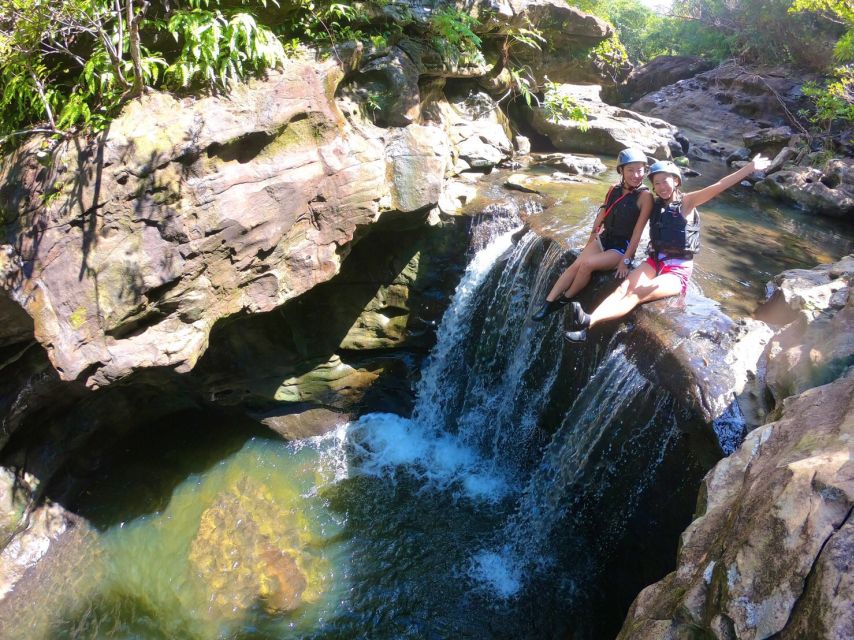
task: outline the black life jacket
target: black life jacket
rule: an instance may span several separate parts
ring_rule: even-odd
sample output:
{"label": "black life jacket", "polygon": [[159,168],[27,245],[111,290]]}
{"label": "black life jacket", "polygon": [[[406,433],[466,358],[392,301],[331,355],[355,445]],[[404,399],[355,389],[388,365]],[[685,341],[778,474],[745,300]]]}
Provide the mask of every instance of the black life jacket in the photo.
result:
{"label": "black life jacket", "polygon": [[681,213],[682,201],[666,203],[661,198],[655,198],[649,222],[650,226],[650,246],[655,255],[661,253],[674,257],[689,258],[700,251],[700,218],[698,213],[695,209],[692,216],[694,221],[690,222]]}
{"label": "black life jacket", "polygon": [[622,191],[621,185],[615,185],[608,191],[604,206],[605,210],[612,209],[603,222],[603,235],[612,240],[630,240],[640,214],[638,199],[641,193],[648,191],[647,187],[641,186],[628,194],[624,195]]}

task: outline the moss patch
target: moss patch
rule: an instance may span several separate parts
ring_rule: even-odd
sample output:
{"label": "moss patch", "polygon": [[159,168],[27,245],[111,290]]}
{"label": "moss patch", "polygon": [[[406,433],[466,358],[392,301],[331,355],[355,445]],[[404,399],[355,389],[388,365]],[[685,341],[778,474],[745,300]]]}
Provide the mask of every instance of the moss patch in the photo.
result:
{"label": "moss patch", "polygon": [[87,319],[87,310],[82,306],[78,306],[70,316],[69,321],[73,329],[78,330],[84,325]]}

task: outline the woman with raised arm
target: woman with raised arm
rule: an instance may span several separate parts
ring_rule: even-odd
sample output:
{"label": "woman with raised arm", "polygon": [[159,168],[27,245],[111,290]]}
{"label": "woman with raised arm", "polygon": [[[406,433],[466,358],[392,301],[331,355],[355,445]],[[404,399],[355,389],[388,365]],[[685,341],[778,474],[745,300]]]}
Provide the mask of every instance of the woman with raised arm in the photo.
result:
{"label": "woman with raised arm", "polygon": [[588,329],[602,322],[622,317],[640,304],[685,293],[693,267],[693,257],[700,249],[700,219],[696,208],[712,199],[754,172],[764,170],[771,162],[766,158],[758,154],[750,163],[713,184],[699,190],[682,194],[680,188],[682,183],[680,169],[671,161],[656,162],[650,167],[649,178],[656,196],[650,218],[650,246],[648,259],[630,273],[627,280],[588,315],[577,302],[573,302],[570,315],[573,330],[565,333],[566,340],[576,343],[585,341]]}
{"label": "woman with raised arm", "polygon": [[628,273],[643,230],[651,211],[653,198],[643,183],[647,167],[647,156],[641,149],[627,148],[619,153],[616,168],[621,180],[610,188],[594,222],[593,229],[583,250],[576,260],[562,273],[541,305],[532,315],[532,320],[541,321],[551,313],[564,306],[587,285],[594,271],[615,269],[617,277],[624,278]]}

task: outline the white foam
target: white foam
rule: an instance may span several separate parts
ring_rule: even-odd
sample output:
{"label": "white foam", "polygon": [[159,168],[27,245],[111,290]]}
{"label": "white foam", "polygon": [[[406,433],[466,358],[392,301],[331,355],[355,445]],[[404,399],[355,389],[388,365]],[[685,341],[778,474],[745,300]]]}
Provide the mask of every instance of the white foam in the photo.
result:
{"label": "white foam", "polygon": [[473,556],[469,573],[472,578],[486,587],[495,595],[503,600],[507,600],[515,596],[520,591],[522,586],[521,573],[519,569],[512,561],[507,549],[502,553],[483,550]]}
{"label": "white foam", "polygon": [[431,430],[427,430],[411,420],[393,414],[373,413],[364,416],[350,426],[346,442],[353,455],[349,465],[352,472],[382,477],[392,477],[395,472],[402,471],[422,480],[427,489],[444,490],[457,485],[465,497],[493,502],[500,500],[506,494],[507,485],[500,472],[494,468],[475,451],[449,434],[436,434]]}

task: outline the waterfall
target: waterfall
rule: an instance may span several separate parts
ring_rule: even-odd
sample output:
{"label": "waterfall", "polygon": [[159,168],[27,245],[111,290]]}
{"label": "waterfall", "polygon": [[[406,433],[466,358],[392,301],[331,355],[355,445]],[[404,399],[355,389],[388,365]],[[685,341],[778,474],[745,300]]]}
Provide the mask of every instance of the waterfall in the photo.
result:
{"label": "waterfall", "polygon": [[[550,553],[555,527],[569,516],[574,521],[563,525],[565,531],[585,518],[591,518],[590,503],[605,503],[607,492],[636,448],[656,452],[644,463],[644,473],[631,492],[623,495],[619,510],[606,519],[607,532],[597,524],[594,528],[606,535],[594,542],[601,547],[622,533],[622,528],[645,485],[653,479],[657,468],[673,439],[672,407],[625,357],[623,345],[617,344],[604,359],[573,402],[521,491],[516,510],[499,536],[500,548],[480,550],[474,557],[474,571],[489,580],[488,575],[497,577],[497,582],[489,585],[504,596],[513,595],[504,576],[522,576],[531,572],[548,568],[554,559]],[[487,574],[480,565],[498,563],[500,557],[500,570]],[[596,568],[587,566],[583,571],[589,575]],[[628,414],[637,417],[630,422],[624,419]],[[649,417],[643,415],[643,407],[649,408]],[[609,453],[606,457],[598,455],[603,449]]]}
{"label": "waterfall", "polygon": [[[329,483],[360,475],[375,478],[392,496],[390,505],[414,504],[415,511],[443,503],[442,517],[456,518],[454,539],[466,539],[455,547],[438,547],[431,568],[452,560],[443,579],[457,581],[468,590],[465,594],[496,613],[546,607],[561,614],[552,629],[571,627],[580,637],[605,637],[613,632],[614,610],[621,616],[631,597],[660,575],[660,562],[673,562],[678,533],[689,521],[699,478],[705,471],[696,461],[682,430],[689,419],[666,391],[645,379],[631,359],[625,331],[579,348],[565,345],[563,314],[556,313],[540,324],[529,319],[566,263],[560,246],[529,231],[524,233],[505,227],[474,254],[437,331],[437,341],[422,369],[412,417],[371,413],[325,437],[327,444],[319,447],[326,458]],[[623,560],[640,538],[652,568],[646,571],[628,570]],[[611,623],[583,622],[595,610]],[[675,490],[668,485],[675,473],[685,477]],[[655,535],[665,528],[668,538]]]}
{"label": "waterfall", "polygon": [[[473,553],[468,573],[504,598],[516,595],[533,574],[554,561],[552,539],[556,526],[562,529],[561,541],[569,535],[584,538],[592,528],[607,527],[606,536],[585,541],[597,547],[593,556],[608,553],[609,541],[620,537],[655,472],[679,435],[672,399],[648,382],[627,358],[620,334],[602,349],[575,350],[564,347],[562,318],[557,313],[540,325],[529,320],[532,309],[544,297],[563,265],[559,246],[529,231],[511,246],[504,235],[475,256],[438,331],[438,341],[423,372],[412,422],[446,438],[452,433],[458,445],[479,453],[479,469],[488,468],[515,495],[516,507],[492,544]],[[632,468],[632,480],[625,482],[621,467]],[[611,497],[620,501],[618,510],[606,504]],[[642,451],[642,463],[631,457]],[[590,559],[590,548],[582,555]]]}

